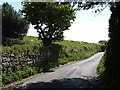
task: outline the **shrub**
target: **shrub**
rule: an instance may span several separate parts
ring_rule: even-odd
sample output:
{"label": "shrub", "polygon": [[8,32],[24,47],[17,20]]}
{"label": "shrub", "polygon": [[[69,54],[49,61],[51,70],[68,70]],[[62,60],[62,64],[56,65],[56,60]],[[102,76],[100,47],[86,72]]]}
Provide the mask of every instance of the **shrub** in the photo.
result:
{"label": "shrub", "polygon": [[3,38],[2,43],[4,46],[11,46],[16,44],[20,44],[21,45],[27,43],[25,42],[24,41],[17,38]]}
{"label": "shrub", "polygon": [[2,74],[2,81],[3,85],[9,84],[16,81],[29,77],[29,76],[37,74],[39,72],[36,70],[39,70],[35,67],[27,67],[22,70],[19,70],[15,72],[13,72],[9,70],[9,72],[5,73]]}

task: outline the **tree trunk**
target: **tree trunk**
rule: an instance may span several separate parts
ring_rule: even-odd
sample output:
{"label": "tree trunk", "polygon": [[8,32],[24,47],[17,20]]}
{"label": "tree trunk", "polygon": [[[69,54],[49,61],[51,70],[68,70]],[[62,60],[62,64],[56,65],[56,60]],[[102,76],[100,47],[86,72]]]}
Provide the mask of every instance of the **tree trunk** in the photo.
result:
{"label": "tree trunk", "polygon": [[47,46],[52,44],[52,39],[43,39],[42,41],[44,46]]}

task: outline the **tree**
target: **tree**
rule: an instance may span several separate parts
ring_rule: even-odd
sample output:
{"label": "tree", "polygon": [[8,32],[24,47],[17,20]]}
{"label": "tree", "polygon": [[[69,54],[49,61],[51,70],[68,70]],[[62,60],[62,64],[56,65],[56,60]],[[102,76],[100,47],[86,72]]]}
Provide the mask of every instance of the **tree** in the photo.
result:
{"label": "tree", "polygon": [[101,44],[106,45],[108,41],[104,40],[101,40],[97,43]]}
{"label": "tree", "polygon": [[70,7],[67,5],[61,4],[57,2],[23,2],[23,8],[22,12],[27,20],[33,25],[35,25],[35,27],[33,28],[37,29],[37,31],[39,35],[39,39],[41,39],[43,43],[44,46],[52,44],[53,41],[60,40],[62,37],[63,39],[63,31],[67,30],[71,25],[72,22],[75,18],[75,10],[71,7]]}
{"label": "tree", "polygon": [[23,17],[20,13],[20,12],[15,11],[13,7],[6,2],[7,3],[3,3],[2,8],[2,37],[5,38],[21,38],[22,39],[27,33],[29,27],[29,23],[24,19],[23,18]]}
{"label": "tree", "polygon": [[[120,2],[116,2],[112,4],[110,9],[112,13],[110,18],[109,21],[109,35],[110,39],[108,43],[108,46],[106,52],[107,50],[106,54],[105,67],[106,68],[105,73],[105,77],[109,78],[108,79],[109,87],[114,87],[119,88],[120,83],[119,79],[120,81],[120,67],[119,63],[120,59],[119,53],[120,55],[120,11],[119,13],[120,9]],[[112,80],[112,84],[111,82]]]}

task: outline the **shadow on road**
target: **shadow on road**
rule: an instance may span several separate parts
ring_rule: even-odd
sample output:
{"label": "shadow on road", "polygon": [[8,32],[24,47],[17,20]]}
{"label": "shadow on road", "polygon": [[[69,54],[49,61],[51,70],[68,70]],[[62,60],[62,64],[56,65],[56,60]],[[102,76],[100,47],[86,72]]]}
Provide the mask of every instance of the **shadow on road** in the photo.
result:
{"label": "shadow on road", "polygon": [[55,80],[57,79],[50,81],[52,82],[42,82],[30,83],[23,87],[24,86],[19,86],[13,89],[14,90],[39,90],[41,88],[59,88],[63,89],[70,88],[74,88],[87,89],[88,90],[97,88],[97,90],[98,90],[98,81],[95,79],[86,80],[81,78],[73,78],[67,79],[69,78],[63,78],[65,79]]}

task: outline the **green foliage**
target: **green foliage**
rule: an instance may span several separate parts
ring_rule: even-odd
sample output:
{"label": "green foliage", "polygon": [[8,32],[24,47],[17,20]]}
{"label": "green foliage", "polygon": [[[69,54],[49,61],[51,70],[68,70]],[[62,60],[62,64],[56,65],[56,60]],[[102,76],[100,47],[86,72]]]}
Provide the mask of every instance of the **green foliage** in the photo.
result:
{"label": "green foliage", "polygon": [[[8,38],[21,38],[22,39],[27,33],[29,26],[28,28],[29,24],[24,18],[23,20],[23,16],[21,16],[20,12],[15,11],[13,7],[9,4],[7,3],[3,3],[2,8],[2,37],[3,39],[7,37]],[[3,43],[4,45],[4,40]]]}
{"label": "green foliage", "polygon": [[104,40],[100,40],[98,43],[102,45],[101,50],[101,51],[105,51],[105,50],[107,46],[108,41]]}
{"label": "green foliage", "polygon": [[115,78],[111,78],[108,76],[107,78],[107,75],[105,71],[106,71],[105,68],[106,70],[105,66],[106,54],[107,53],[105,53],[100,62],[97,68],[97,72],[100,83],[100,87],[104,89],[102,90],[106,90],[106,88],[119,88],[119,83],[120,83],[119,79]]}
{"label": "green foliage", "polygon": [[108,43],[107,42],[109,41],[105,40],[100,40],[99,43],[102,42]]}
{"label": "green foliage", "polygon": [[114,76],[118,78],[120,78],[120,71],[119,58],[120,48],[119,50],[120,44],[119,40],[120,34],[120,30],[119,32],[120,24],[120,15],[119,11],[120,9],[119,5],[120,7],[120,2],[116,2],[114,7],[114,4],[110,9],[112,13],[109,21],[109,33],[110,39],[108,43],[106,59],[105,65],[106,69],[106,73],[110,76],[109,77],[113,78]]}
{"label": "green foliage", "polygon": [[5,46],[10,46],[18,44],[22,44],[20,45],[27,43],[17,38],[16,39],[14,38],[3,38],[2,41],[3,39],[3,43],[1,43]]}
{"label": "green foliage", "polygon": [[82,60],[89,57],[97,52],[101,51],[101,46],[96,44],[84,43],[85,42],[79,43],[81,42],[66,41],[62,41],[60,42],[56,42],[53,44],[48,46],[42,47],[41,47],[40,51],[46,53],[46,55],[49,51],[49,55],[44,56],[46,57],[42,64],[43,66],[43,71],[46,71],[50,69],[51,68],[56,67],[62,64],[62,65],[70,62],[75,61]]}
{"label": "green foliage", "polygon": [[23,39],[24,42],[27,42],[27,44],[31,44],[36,45],[37,44],[41,45],[41,40],[38,40],[38,37],[30,36],[25,36]]}
{"label": "green foliage", "polygon": [[18,54],[24,52],[28,51],[31,52],[38,52],[40,47],[42,47],[38,44],[34,45],[30,45],[26,44],[28,45],[15,45],[10,47],[8,46],[3,46],[0,52],[10,53],[10,52]]}
{"label": "green foliage", "polygon": [[105,53],[102,58],[97,68],[97,74],[100,75],[98,76],[102,78],[104,74],[105,69],[104,62],[105,64],[106,53]]}
{"label": "green foliage", "polygon": [[101,52],[104,52],[106,50],[107,46],[108,45],[101,45]]}
{"label": "green foliage", "polygon": [[67,5],[61,4],[57,2],[52,2],[54,3],[48,2],[23,2],[23,9],[22,11],[26,19],[30,22],[31,22],[32,25],[36,25],[35,26],[34,28],[38,30],[37,31],[39,35],[39,39],[41,39],[44,45],[47,45],[52,43],[52,41],[60,40],[63,39],[63,31],[67,30],[71,25],[71,20],[72,22],[75,18],[75,10]]}
{"label": "green foliage", "polygon": [[81,42],[67,41],[64,41],[60,42],[54,42],[60,45],[63,45],[65,47],[62,47],[62,53],[59,58],[59,63],[61,64],[65,64],[69,62],[75,61],[82,60],[89,57],[97,52],[101,51],[100,50],[100,47],[102,47],[96,44],[93,44]]}
{"label": "green foliage", "polygon": [[[15,66],[16,68],[15,72],[11,72],[14,71],[11,69],[10,68],[8,72],[2,74],[2,78],[3,82],[4,85],[9,84],[11,83],[22,79],[41,72],[42,71],[47,71],[52,68],[57,67],[60,65],[63,65],[67,63],[75,61],[79,61],[89,57],[97,52],[99,52],[101,48],[101,45],[92,43],[79,42],[71,41],[65,41],[55,42],[52,44],[48,46],[42,46],[41,41],[37,40],[37,38],[35,37],[24,37],[23,41],[28,41],[28,43],[23,45],[4,46],[2,48],[3,52],[9,53],[12,52],[17,54],[28,51],[33,52],[38,52],[45,53],[42,55],[45,55],[43,61],[44,62],[42,62],[36,66],[31,67],[27,67],[21,70]],[[31,42],[31,39],[35,41]]]}
{"label": "green foliage", "polygon": [[44,53],[44,57],[46,58],[43,59],[43,63],[42,61],[41,64],[43,71],[46,71],[50,69],[50,68],[57,67],[59,66],[59,62],[58,59],[60,55],[62,52],[62,47],[64,46],[57,44],[52,44],[48,46],[44,46],[40,48],[40,52]]}
{"label": "green foliage", "polygon": [[2,89],[2,74],[0,74],[0,89]]}
{"label": "green foliage", "polygon": [[119,41],[120,35],[120,12],[119,14],[120,8],[120,2],[115,2],[113,5],[112,3],[110,9],[112,13],[110,18],[109,21],[109,37],[110,37],[106,51],[105,65],[105,68],[103,80],[104,84],[102,84],[104,88],[105,87],[119,89],[120,81],[120,64],[119,66],[120,57],[119,52],[120,54],[120,39]]}
{"label": "green foliage", "polygon": [[27,67],[22,70],[19,70],[15,72],[8,71],[10,72],[6,73],[3,73],[2,76],[2,81],[3,85],[9,84],[16,81],[26,78],[32,75],[34,75],[38,73],[37,68],[38,67]]}

